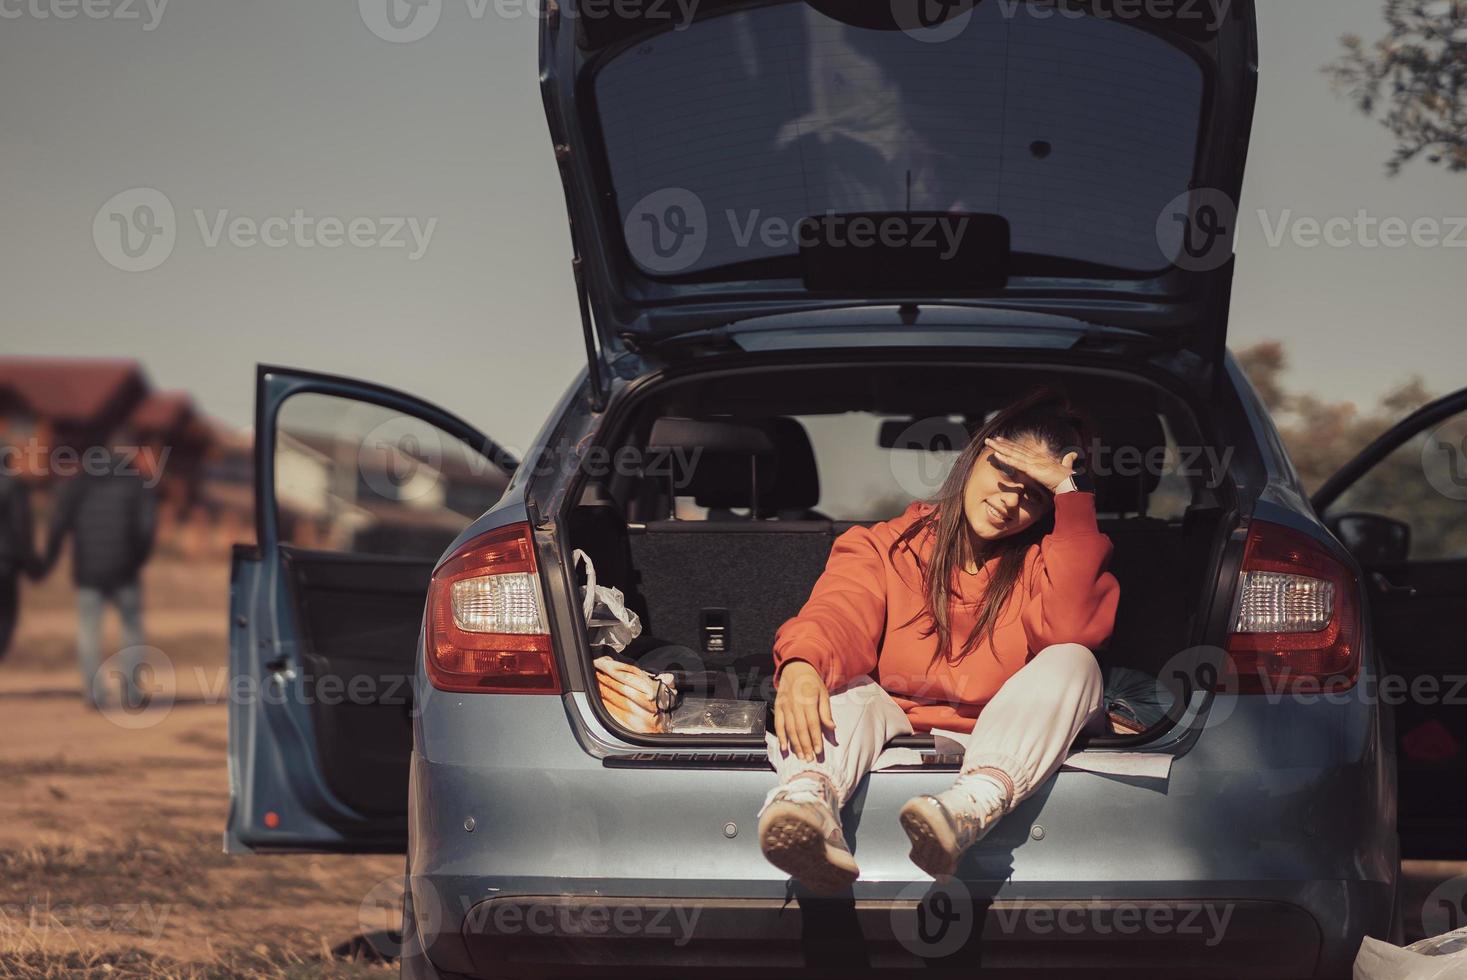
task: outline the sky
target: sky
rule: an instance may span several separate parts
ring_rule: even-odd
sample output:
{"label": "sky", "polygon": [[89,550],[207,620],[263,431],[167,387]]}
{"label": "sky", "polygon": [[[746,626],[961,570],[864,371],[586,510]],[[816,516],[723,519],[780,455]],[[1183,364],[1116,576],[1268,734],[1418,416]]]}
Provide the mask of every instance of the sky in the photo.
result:
{"label": "sky", "polygon": [[[6,234],[0,236],[0,353],[135,357],[157,387],[188,389],[206,411],[236,425],[250,421],[254,364],[267,362],[360,377],[418,394],[460,414],[509,447],[525,447],[583,362],[563,203],[537,88],[536,21],[524,0],[444,0],[434,29],[412,43],[389,43],[371,29],[371,2],[285,2],[273,0],[13,0],[0,0],[0,191]],[[1235,348],[1272,337],[1288,344],[1291,386],[1365,406],[1416,371],[1439,393],[1467,385],[1466,248],[1303,245],[1298,219],[1375,218],[1467,217],[1467,179],[1418,162],[1394,179],[1385,175],[1391,136],[1332,93],[1319,68],[1336,55],[1342,32],[1380,35],[1382,0],[1289,0],[1262,6],[1261,91],[1243,203],[1230,341]],[[160,200],[177,211],[177,239],[165,262],[145,271],[123,271],[130,257],[98,248],[94,224],[116,194],[128,212]],[[339,220],[338,247],[264,246],[229,230],[235,219],[289,218],[298,210],[312,221]]]}

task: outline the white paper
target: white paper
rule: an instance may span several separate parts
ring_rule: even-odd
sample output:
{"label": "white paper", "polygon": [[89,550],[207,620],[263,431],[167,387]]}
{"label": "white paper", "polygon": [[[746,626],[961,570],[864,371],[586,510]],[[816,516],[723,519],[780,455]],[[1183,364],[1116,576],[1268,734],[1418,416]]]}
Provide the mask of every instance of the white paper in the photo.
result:
{"label": "white paper", "polygon": [[1087,750],[1071,754],[1064,762],[1062,768],[1085,771],[1107,775],[1168,779],[1173,756],[1166,753],[1151,753],[1099,750]]}
{"label": "white paper", "polygon": [[[1087,750],[1070,754],[1065,760],[1061,768],[1107,775],[1161,779],[1168,779],[1173,756],[1166,753],[1150,753],[1109,750]],[[878,770],[895,766],[922,764],[923,752],[917,749],[888,747],[879,756],[874,768]],[[961,755],[965,751],[967,734],[934,728],[931,733],[934,739],[936,753]]]}

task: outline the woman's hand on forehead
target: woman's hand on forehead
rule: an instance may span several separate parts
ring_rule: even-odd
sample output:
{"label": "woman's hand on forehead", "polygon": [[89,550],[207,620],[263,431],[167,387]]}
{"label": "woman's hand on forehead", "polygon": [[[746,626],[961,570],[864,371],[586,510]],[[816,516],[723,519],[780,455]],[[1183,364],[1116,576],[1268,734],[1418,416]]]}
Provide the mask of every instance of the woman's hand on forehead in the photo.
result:
{"label": "woman's hand on forehead", "polygon": [[1078,451],[1071,451],[1061,460],[1046,452],[1039,452],[1006,438],[996,436],[985,439],[985,444],[992,450],[996,463],[1015,472],[1015,478],[1025,478],[1047,491],[1051,492],[1073,474],[1073,467],[1079,456]]}

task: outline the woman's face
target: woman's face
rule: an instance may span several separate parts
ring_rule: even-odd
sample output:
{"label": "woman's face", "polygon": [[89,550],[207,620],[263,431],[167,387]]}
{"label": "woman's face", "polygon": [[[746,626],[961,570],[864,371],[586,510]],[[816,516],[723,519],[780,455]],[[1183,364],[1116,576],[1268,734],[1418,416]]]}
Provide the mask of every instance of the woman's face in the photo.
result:
{"label": "woman's face", "polygon": [[[964,491],[964,512],[970,530],[976,537],[988,541],[1000,540],[1022,532],[1044,516],[1053,505],[1053,494],[1024,473],[996,459],[991,448],[985,448],[971,469]],[[1013,441],[1036,453],[1052,457],[1052,451],[1043,443],[1026,435]]]}

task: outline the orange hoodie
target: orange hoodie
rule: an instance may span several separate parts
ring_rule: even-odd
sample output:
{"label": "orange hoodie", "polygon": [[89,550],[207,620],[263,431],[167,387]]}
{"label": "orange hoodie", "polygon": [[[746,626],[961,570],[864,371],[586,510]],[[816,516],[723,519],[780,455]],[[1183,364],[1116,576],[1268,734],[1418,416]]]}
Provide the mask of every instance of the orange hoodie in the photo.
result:
{"label": "orange hoodie", "polygon": [[[997,622],[992,646],[985,635],[959,664],[933,663],[938,636],[921,637],[925,616],[906,626],[901,625],[924,607],[920,569],[911,549],[916,545],[925,561],[932,548],[933,532],[929,528],[890,558],[889,544],[935,505],[915,500],[899,517],[869,527],[854,527],[837,537],[825,569],[800,613],[782,624],[775,636],[776,685],[784,663],[804,659],[819,670],[832,693],[859,675],[871,674],[905,711],[915,731],[924,732],[936,728],[970,733],[981,709],[1005,681],[1045,646],[1074,641],[1095,650],[1111,637],[1120,585],[1106,567],[1113,544],[1097,527],[1093,493],[1072,491],[1055,496],[1054,530],[1028,549],[1023,572]],[[995,556],[976,573],[960,572],[959,594],[949,604],[954,648],[959,648],[973,627],[986,582],[999,562]]]}

